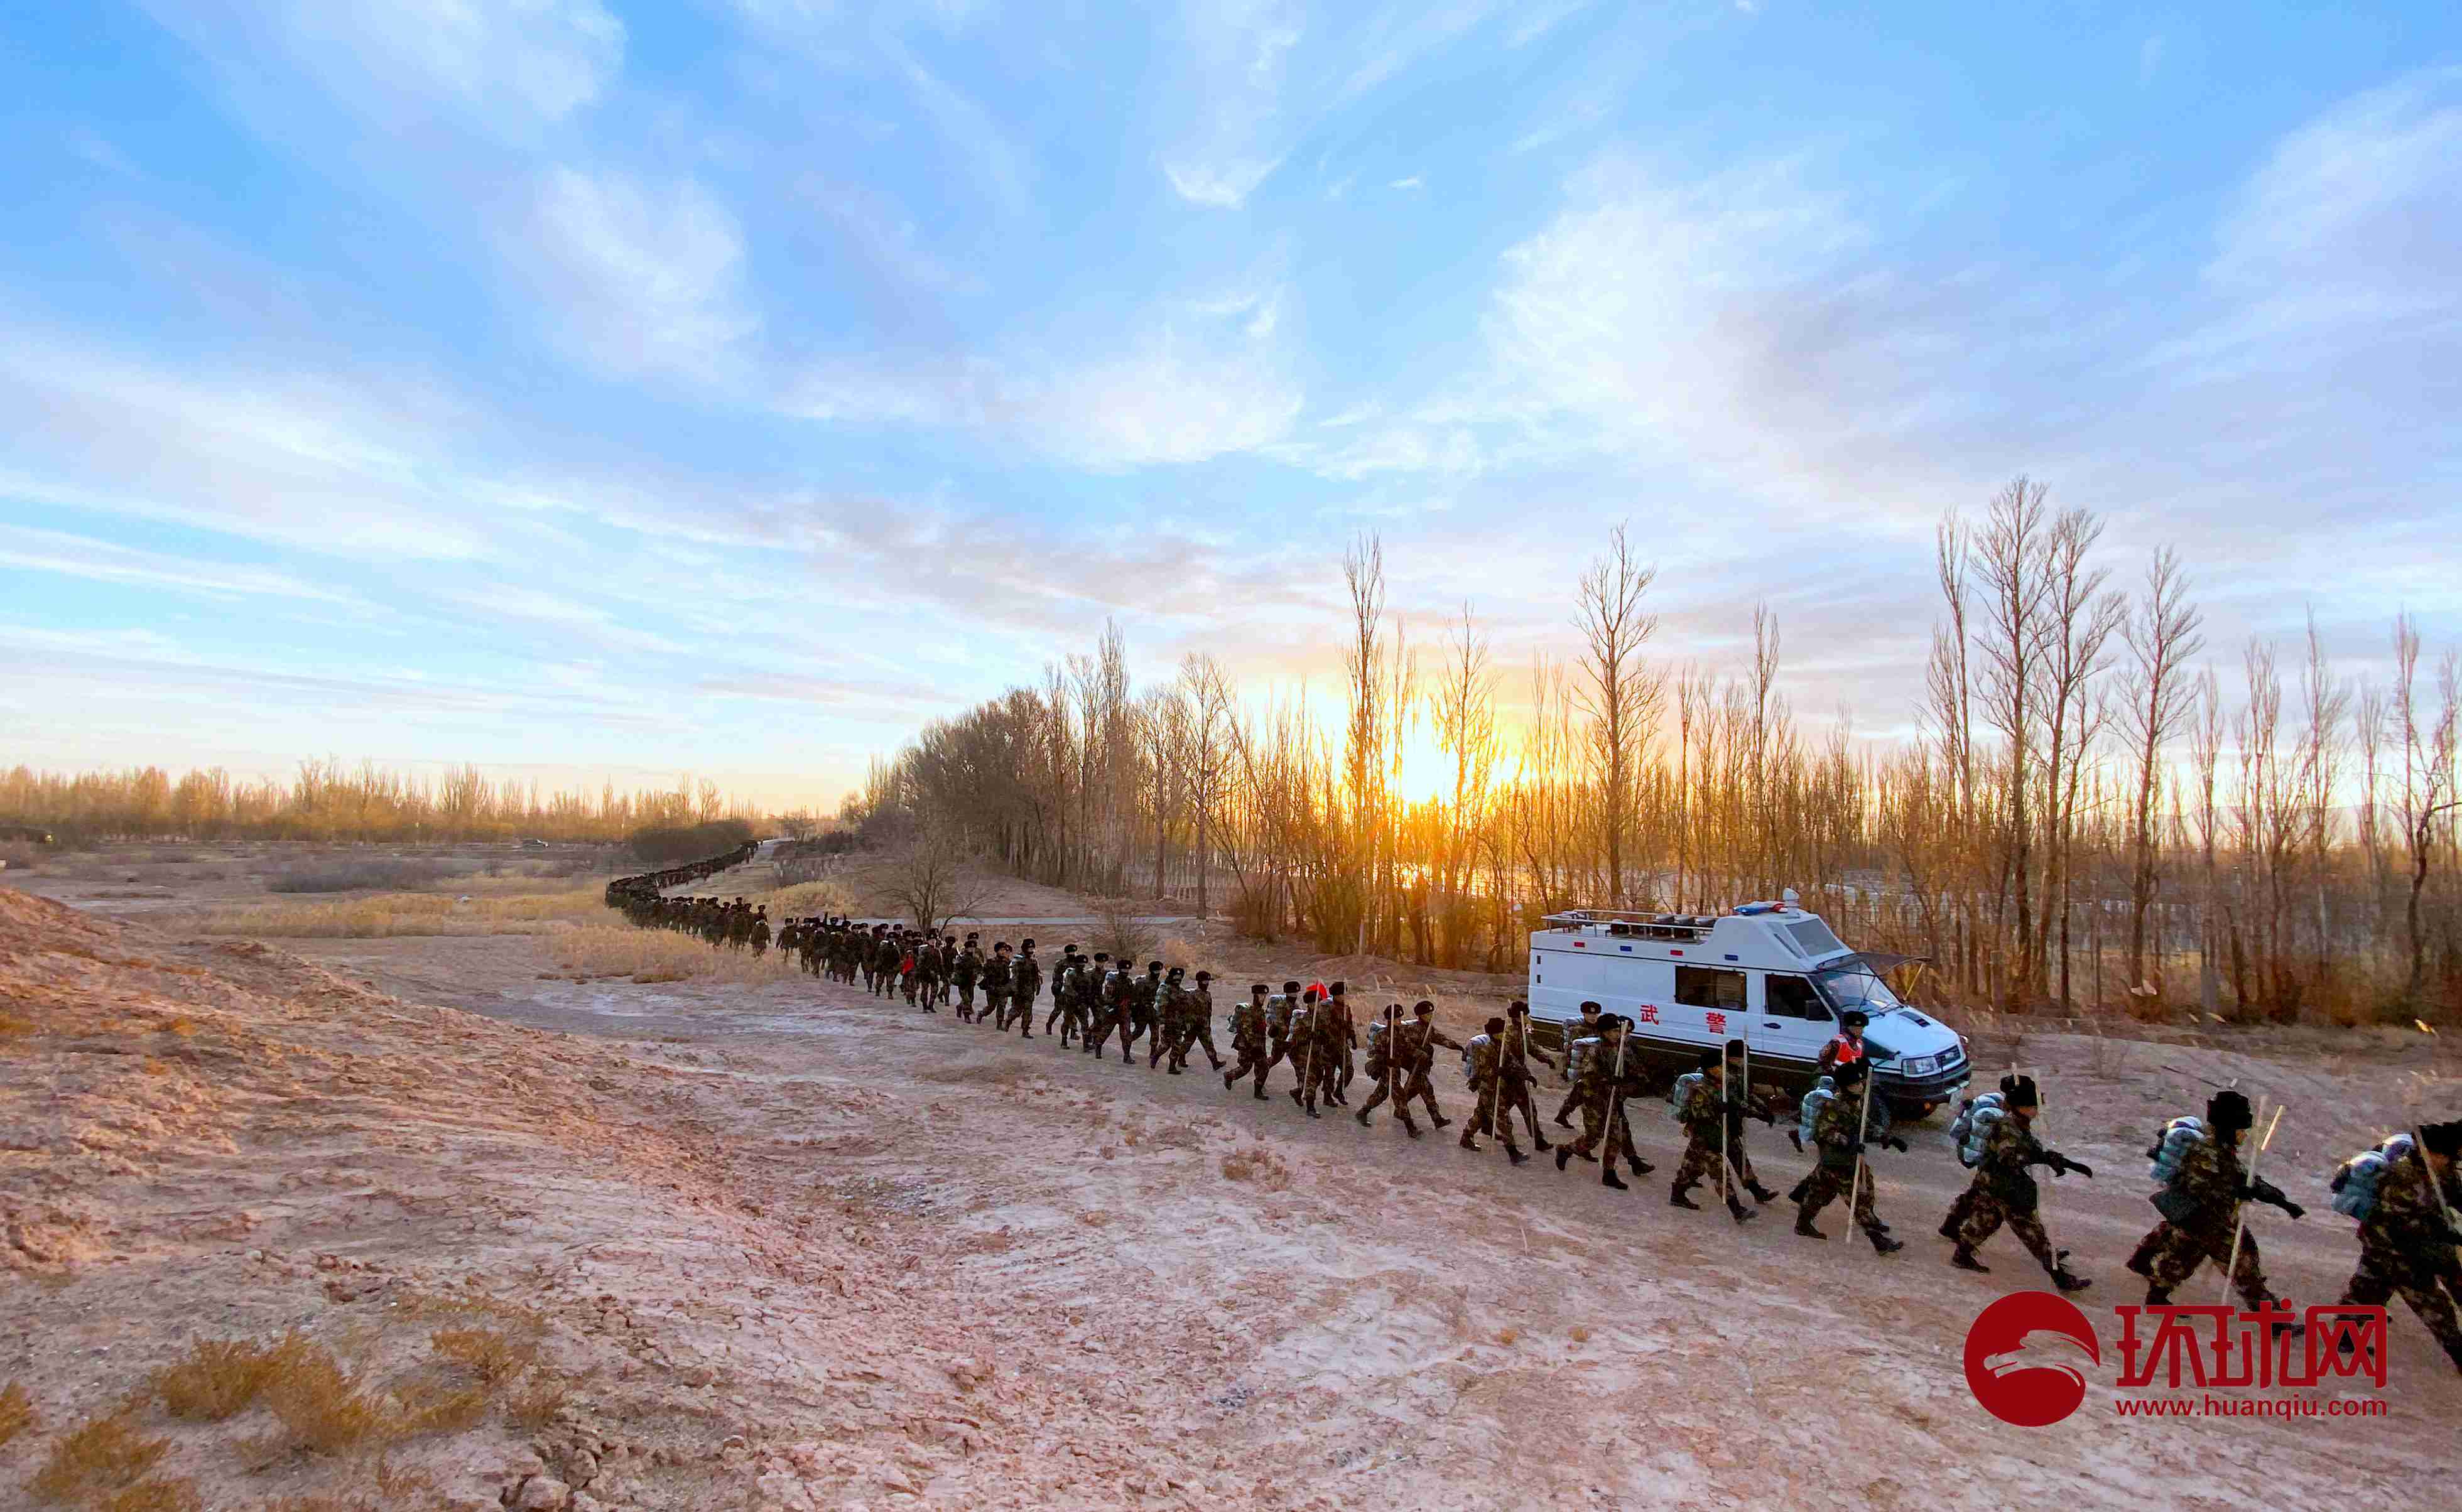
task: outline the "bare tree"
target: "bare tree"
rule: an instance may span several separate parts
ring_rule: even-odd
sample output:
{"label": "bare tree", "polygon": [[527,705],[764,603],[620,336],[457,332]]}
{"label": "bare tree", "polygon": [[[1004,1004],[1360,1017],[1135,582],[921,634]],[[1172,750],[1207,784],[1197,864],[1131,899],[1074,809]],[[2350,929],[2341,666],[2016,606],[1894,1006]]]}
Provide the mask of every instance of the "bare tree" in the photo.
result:
{"label": "bare tree", "polygon": [[2133,661],[2121,703],[2121,726],[2133,766],[2129,839],[2131,920],[2127,961],[2129,985],[2135,987],[2150,982],[2146,966],[2148,920],[2160,886],[2161,839],[2156,809],[2163,796],[2165,747],[2186,725],[2193,710],[2196,691],[2189,666],[2202,651],[2201,611],[2188,599],[2189,580],[2172,548],[2160,547],[2146,572],[2144,593],[2122,631]]}
{"label": "bare tree", "polygon": [[869,888],[929,935],[943,934],[954,919],[977,916],[991,894],[990,886],[970,867],[971,854],[952,827],[937,823],[924,826],[900,851],[875,868],[868,880]]}
{"label": "bare tree", "polygon": [[1586,753],[1597,793],[1607,895],[1611,902],[1627,896],[1628,851],[1633,826],[1633,781],[1643,745],[1655,728],[1662,680],[1640,661],[1641,652],[1657,629],[1657,616],[1642,607],[1656,570],[1640,562],[1633,552],[1625,523],[1613,528],[1607,551],[1593,560],[1576,587],[1576,622],[1586,643],[1575,696],[1587,724]]}

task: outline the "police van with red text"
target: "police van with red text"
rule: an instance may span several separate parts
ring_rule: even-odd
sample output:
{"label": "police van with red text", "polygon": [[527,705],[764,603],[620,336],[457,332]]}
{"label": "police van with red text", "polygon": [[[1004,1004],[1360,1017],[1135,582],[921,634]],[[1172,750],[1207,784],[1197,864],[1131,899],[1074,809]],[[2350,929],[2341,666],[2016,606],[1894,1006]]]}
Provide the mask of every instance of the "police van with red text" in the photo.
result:
{"label": "police van with red text", "polygon": [[1898,1000],[1883,977],[1915,958],[1852,951],[1789,890],[1782,901],[1747,903],[1717,917],[1584,909],[1547,917],[1530,937],[1529,1001],[1536,1043],[1561,1048],[1586,1000],[1632,1021],[1627,1052],[1668,1073],[1693,1069],[1703,1050],[1739,1038],[1749,1046],[1754,1082],[1778,1086],[1799,1096],[1817,1081],[1821,1049],[1840,1033],[1839,1019],[1851,1010],[1868,1015],[1865,1041],[1878,1088],[1897,1118],[1920,1118],[1955,1097],[1971,1079],[1964,1037]]}

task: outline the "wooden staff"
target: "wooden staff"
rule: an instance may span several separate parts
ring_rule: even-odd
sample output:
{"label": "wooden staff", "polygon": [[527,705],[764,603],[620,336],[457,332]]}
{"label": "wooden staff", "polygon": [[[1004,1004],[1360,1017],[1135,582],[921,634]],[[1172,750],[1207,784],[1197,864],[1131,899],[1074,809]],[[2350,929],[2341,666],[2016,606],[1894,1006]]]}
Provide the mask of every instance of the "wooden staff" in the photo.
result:
{"label": "wooden staff", "polygon": [[[2227,1305],[2245,1227],[2245,1200],[2235,1204],[2235,1231],[2228,1263],[2225,1268],[2219,1302]],[[2264,1135],[2249,1165],[2248,1181],[2253,1187],[2257,1177],[2258,1167],[2280,1121],[2283,1109],[2278,1104]]]}

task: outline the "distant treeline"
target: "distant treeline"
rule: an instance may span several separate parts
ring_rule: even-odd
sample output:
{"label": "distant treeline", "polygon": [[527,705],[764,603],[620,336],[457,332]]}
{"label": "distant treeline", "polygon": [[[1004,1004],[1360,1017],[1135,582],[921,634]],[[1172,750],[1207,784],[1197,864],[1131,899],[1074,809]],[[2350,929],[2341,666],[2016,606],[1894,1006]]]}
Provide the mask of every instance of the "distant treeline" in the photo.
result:
{"label": "distant treeline", "polygon": [[755,838],[754,827],[744,819],[730,818],[685,826],[658,826],[637,831],[629,837],[629,850],[642,860],[659,867],[716,856],[738,849]]}
{"label": "distant treeline", "polygon": [[377,766],[330,760],[302,762],[292,781],[245,781],[217,767],[175,774],[158,766],[70,774],[18,767],[0,775],[0,823],[40,827],[65,844],[119,839],[385,841],[394,842],[545,839],[563,842],[627,842],[642,834],[684,833],[730,821],[740,833],[692,853],[723,852],[751,834],[758,810],[724,795],[712,781],[681,779],[674,788],[620,791],[609,783],[598,789],[547,790],[535,782],[494,781],[473,765],[459,766],[430,779]]}

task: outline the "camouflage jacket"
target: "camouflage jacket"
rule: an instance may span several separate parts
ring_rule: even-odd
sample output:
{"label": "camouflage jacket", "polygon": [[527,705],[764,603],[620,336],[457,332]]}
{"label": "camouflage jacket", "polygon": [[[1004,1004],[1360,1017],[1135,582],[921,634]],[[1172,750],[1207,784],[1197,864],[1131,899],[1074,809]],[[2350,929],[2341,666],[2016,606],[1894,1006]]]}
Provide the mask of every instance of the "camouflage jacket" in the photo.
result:
{"label": "camouflage jacket", "polygon": [[951,980],[960,987],[970,988],[976,985],[982,975],[984,964],[983,957],[977,947],[967,946],[960,952],[951,969]]}
{"label": "camouflage jacket", "polygon": [[1022,1001],[1030,1001],[1039,993],[1042,983],[1041,963],[1032,955],[1022,955],[1012,960],[1010,984],[1013,994]]}
{"label": "camouflage jacket", "polygon": [[2021,1211],[2033,1209],[2040,1201],[2039,1187],[2027,1167],[2049,1162],[2052,1154],[2022,1120],[2014,1114],[2003,1116],[1992,1124],[1977,1167],[1977,1182],[1986,1193]]}
{"label": "camouflage jacket", "polygon": [[1268,1032],[1268,1008],[1251,1000],[1244,1000],[1233,1009],[1230,1022],[1234,1044],[1263,1046]]}
{"label": "camouflage jacket", "polygon": [[1013,960],[996,954],[982,964],[981,984],[987,993],[1007,993],[1011,988],[1016,963]]}
{"label": "camouflage jacket", "polygon": [[1820,1150],[1821,1164],[1835,1169],[1849,1168],[1856,1164],[1858,1135],[1867,1144],[1884,1138],[1890,1127],[1885,1100],[1869,1097],[1868,1082],[1862,1096],[1852,1096],[1843,1091],[1824,1104],[1814,1119],[1813,1137]]}
{"label": "camouflage jacket", "polygon": [[2229,1226],[2236,1213],[2246,1175],[2236,1147],[2214,1136],[2193,1141],[2183,1155],[2177,1173],[2162,1197],[2167,1218],[2183,1226]]}
{"label": "camouflage jacket", "polygon": [[[2433,1182],[2422,1156],[2414,1153],[2387,1166],[2379,1180],[2374,1206],[2359,1230],[2363,1251],[2396,1256],[2408,1266],[2433,1274],[2457,1276],[2456,1239],[2446,1209],[2449,1203],[2457,1217],[2462,1217],[2462,1168],[2451,1168],[2441,1182]],[[2437,1186],[2445,1188],[2441,1202]]]}
{"label": "camouflage jacket", "polygon": [[1434,1066],[1434,1048],[1440,1046],[1459,1051],[1465,1048],[1436,1029],[1432,1021],[1424,1024],[1415,1018],[1399,1021],[1393,1029],[1387,1056],[1395,1066],[1413,1073],[1425,1073]]}

